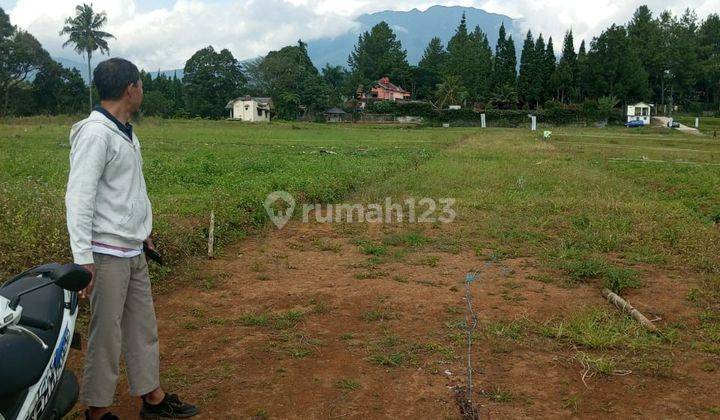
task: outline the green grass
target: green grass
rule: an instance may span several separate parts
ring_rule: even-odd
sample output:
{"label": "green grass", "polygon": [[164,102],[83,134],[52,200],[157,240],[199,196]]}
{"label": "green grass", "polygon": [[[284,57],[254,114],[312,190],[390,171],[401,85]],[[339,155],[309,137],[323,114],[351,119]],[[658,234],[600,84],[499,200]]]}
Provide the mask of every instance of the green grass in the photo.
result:
{"label": "green grass", "polygon": [[549,267],[562,269],[568,277],[577,280],[596,279],[618,291],[642,285],[643,271],[637,264],[650,264],[661,267],[683,266],[702,273],[720,274],[720,232],[714,224],[720,220],[720,143],[708,138],[650,128],[638,131],[612,127],[605,129],[554,128],[551,142],[542,142],[526,130],[488,129],[448,148],[411,172],[402,171],[355,194],[360,201],[373,202],[388,196],[397,201],[408,196],[455,197],[457,217],[450,230],[438,232],[437,241],[455,239],[466,249],[491,249],[495,260],[520,256],[533,256]]}
{"label": "green grass", "polygon": [[[219,248],[268,225],[262,202],[271,190],[288,190],[301,203],[383,203],[388,196],[397,204],[410,197],[455,198],[456,221],[448,226],[433,224],[393,227],[377,237],[368,234],[363,226],[337,226],[367,258],[354,274],[357,279],[385,279],[400,283],[440,287],[445,284],[429,275],[418,280],[395,273],[392,263],[423,264],[415,268],[438,273],[450,256],[425,256],[418,252],[435,251],[457,253],[474,250],[480,259],[495,261],[528,256],[538,269],[537,280],[561,285],[585,283],[622,293],[644,285],[657,270],[682,271],[689,282],[699,279],[684,299],[702,318],[679,335],[665,330],[663,338],[648,335],[627,317],[611,308],[597,308],[565,314],[538,328],[542,335],[588,350],[649,348],[660,342],[681,341],[713,357],[720,353],[717,304],[720,292],[720,142],[710,136],[697,136],[660,128],[554,128],[551,141],[540,141],[537,134],[523,129],[450,129],[278,123],[255,125],[221,121],[173,121],[149,119],[135,126],[143,145],[145,173],[154,210],[156,242],[171,264],[163,271],[153,268],[155,278],[178,272],[177,265],[205,252],[209,210],[216,213],[216,238]],[[0,135],[0,273],[4,277],[42,262],[70,260],[65,226],[63,197],[68,168],[68,132],[73,118],[38,118],[2,120]],[[293,330],[305,314],[294,311],[279,314],[251,313],[239,318],[242,325],[272,327],[273,332]],[[490,327],[489,336],[502,344],[524,339],[527,325],[508,325]],[[375,354],[380,365],[408,365],[416,349],[390,349]],[[345,250],[339,242],[321,238],[312,244],[315,249],[341,254]],[[376,309],[362,316],[371,323],[406,315]],[[196,286],[210,291],[222,280],[197,272]],[[270,280],[265,262],[249,262],[258,279]],[[507,286],[500,297],[515,304],[526,298]],[[288,350],[300,357],[307,345],[300,341]],[[319,149],[331,149],[338,154],[320,154]],[[190,322],[189,329],[206,325]],[[296,251],[306,246],[296,242]]]}
{"label": "green grass", "polygon": [[512,402],[515,397],[513,393],[509,390],[498,386],[496,386],[490,390],[488,394],[492,401],[500,403],[507,403]]}
{"label": "green grass", "polygon": [[[222,245],[248,234],[268,220],[261,203],[269,191],[285,189],[304,202],[382,202],[387,195],[398,202],[407,197],[456,197],[456,229],[436,235],[432,242],[452,244],[453,250],[480,247],[493,250],[496,260],[529,254],[577,279],[597,278],[617,291],[642,284],[642,273],[635,264],[669,266],[680,264],[701,272],[720,274],[720,231],[713,226],[720,218],[720,189],[716,183],[720,172],[720,146],[713,139],[659,129],[628,130],[615,127],[604,129],[554,128],[551,142],[540,142],[534,134],[522,129],[461,129],[376,127],[278,123],[254,125],[222,121],[176,121],[147,119],[135,127],[142,141],[149,192],[154,208],[156,241],[171,263],[204,253],[209,210],[215,209],[217,242]],[[5,120],[0,131],[0,254],[0,274],[5,276],[41,262],[70,259],[65,229],[63,196],[67,173],[68,131],[73,118],[37,118]],[[362,253],[383,258],[391,247],[420,247],[431,241],[419,229],[388,235],[381,243],[360,243]],[[315,245],[321,250],[339,251],[336,245],[322,241]],[[319,154],[320,148],[333,149],[338,155]]]}
{"label": "green grass", "polygon": [[[147,119],[134,126],[143,146],[144,171],[153,207],[155,242],[172,265],[191,256],[203,253],[207,245],[207,228],[210,211],[214,209],[216,217],[216,245],[221,246],[244,236],[268,221],[262,203],[269,192],[285,189],[302,202],[336,202],[371,181],[383,178],[396,171],[411,168],[433,157],[441,150],[468,134],[470,130],[412,129],[366,126],[337,126],[296,123],[246,124],[222,121],[176,120]],[[64,194],[67,179],[70,125],[81,117],[35,117],[5,120],[0,123],[0,223],[0,276],[4,277],[40,263],[70,260],[70,255],[65,225]],[[337,155],[320,154],[319,149],[332,149]]]}
{"label": "green grass", "polygon": [[589,349],[595,349],[604,350],[616,348],[641,349],[646,349],[661,343],[662,339],[646,331],[635,320],[612,308],[598,307],[574,313],[564,318],[548,322],[537,327],[539,333],[547,337],[568,342],[574,345]]}
{"label": "green grass", "polygon": [[338,380],[335,384],[335,387],[344,391],[352,391],[357,390],[361,388],[361,384],[356,380],[349,378],[344,378],[346,379],[342,379]]}
{"label": "green grass", "polygon": [[268,325],[269,321],[269,317],[267,313],[249,313],[241,316],[239,320],[240,323],[245,326],[264,326]]}

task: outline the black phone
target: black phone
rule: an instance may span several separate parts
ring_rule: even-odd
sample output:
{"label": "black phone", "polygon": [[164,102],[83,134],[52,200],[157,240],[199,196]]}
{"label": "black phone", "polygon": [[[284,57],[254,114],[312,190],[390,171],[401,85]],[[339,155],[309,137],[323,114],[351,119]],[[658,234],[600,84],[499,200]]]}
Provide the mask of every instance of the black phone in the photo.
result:
{"label": "black phone", "polygon": [[164,260],[161,254],[155,250],[148,247],[146,242],[143,242],[143,251],[145,254],[147,258],[154,261],[160,265],[164,265]]}

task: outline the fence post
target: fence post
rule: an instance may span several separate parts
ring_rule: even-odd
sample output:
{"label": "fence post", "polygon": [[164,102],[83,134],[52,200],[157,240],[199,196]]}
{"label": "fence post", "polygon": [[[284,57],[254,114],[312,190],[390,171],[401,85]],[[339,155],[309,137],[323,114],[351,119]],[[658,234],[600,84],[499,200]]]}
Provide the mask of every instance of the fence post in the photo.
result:
{"label": "fence post", "polygon": [[214,237],[215,219],[214,210],[211,210],[210,217],[210,223],[208,233],[208,257],[213,260],[214,257]]}
{"label": "fence post", "polygon": [[487,114],[483,113],[481,115],[481,128],[486,128],[486,115]]}
{"label": "fence post", "polygon": [[536,116],[534,115],[528,114],[528,115],[531,119],[531,131],[536,131],[537,126],[536,121]]}
{"label": "fence post", "polygon": [[699,119],[697,116],[695,119],[695,128],[698,129],[699,127]]}

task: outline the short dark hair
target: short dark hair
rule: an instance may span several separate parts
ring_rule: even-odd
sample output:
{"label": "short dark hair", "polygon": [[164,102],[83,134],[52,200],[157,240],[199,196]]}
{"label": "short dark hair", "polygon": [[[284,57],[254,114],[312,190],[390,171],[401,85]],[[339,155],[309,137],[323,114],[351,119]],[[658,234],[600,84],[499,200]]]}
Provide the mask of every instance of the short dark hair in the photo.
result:
{"label": "short dark hair", "polygon": [[140,77],[138,68],[130,61],[120,58],[111,58],[99,63],[96,67],[93,73],[93,81],[98,91],[101,100],[113,100],[120,99],[128,86],[137,83]]}

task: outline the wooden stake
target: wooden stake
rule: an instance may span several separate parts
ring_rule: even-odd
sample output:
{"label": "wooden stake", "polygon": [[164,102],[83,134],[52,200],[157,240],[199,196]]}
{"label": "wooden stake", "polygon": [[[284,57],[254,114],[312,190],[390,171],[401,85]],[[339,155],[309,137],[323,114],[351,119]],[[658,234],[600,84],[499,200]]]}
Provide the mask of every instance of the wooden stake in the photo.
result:
{"label": "wooden stake", "polygon": [[215,258],[214,257],[214,227],[215,221],[214,210],[211,210],[210,217],[210,225],[208,233],[208,257],[211,259]]}
{"label": "wooden stake", "polygon": [[602,290],[603,296],[610,302],[614,304],[618,308],[627,312],[636,320],[648,330],[652,332],[658,332],[658,329],[652,322],[620,296],[606,288]]}

